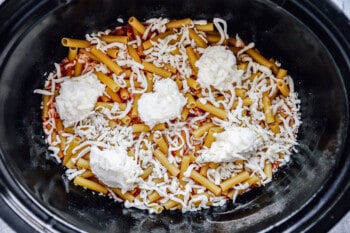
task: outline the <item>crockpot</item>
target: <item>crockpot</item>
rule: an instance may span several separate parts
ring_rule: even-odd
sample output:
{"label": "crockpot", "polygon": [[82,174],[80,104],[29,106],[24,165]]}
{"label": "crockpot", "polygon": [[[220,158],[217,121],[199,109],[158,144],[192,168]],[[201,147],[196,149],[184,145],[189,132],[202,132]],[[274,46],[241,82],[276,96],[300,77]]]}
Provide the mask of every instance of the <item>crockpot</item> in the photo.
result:
{"label": "crockpot", "polygon": [[[18,232],[153,232],[295,232],[308,231],[323,232],[331,228],[350,208],[349,196],[350,176],[349,104],[350,56],[350,23],[339,9],[329,1],[305,0],[191,0],[164,1],[160,0],[46,0],[34,1],[20,0],[3,2],[0,9],[0,167],[0,195],[5,207],[1,211],[6,221]],[[145,210],[127,209],[121,204],[78,187],[67,181],[64,175],[64,169],[50,157],[43,136],[40,105],[41,97],[32,91],[43,86],[46,72],[53,70],[53,63],[61,60],[68,52],[59,44],[62,37],[83,38],[85,34],[119,25],[118,18],[127,20],[131,15],[143,20],[153,17],[208,19],[219,17],[227,21],[230,35],[237,34],[246,41],[253,41],[258,49],[267,57],[274,57],[284,65],[295,80],[295,87],[301,100],[302,125],[299,130],[297,151],[293,154],[291,162],[276,174],[272,182],[261,188],[255,189],[240,197],[235,204],[229,202],[223,206],[194,212],[166,211],[160,214],[148,214]]]}

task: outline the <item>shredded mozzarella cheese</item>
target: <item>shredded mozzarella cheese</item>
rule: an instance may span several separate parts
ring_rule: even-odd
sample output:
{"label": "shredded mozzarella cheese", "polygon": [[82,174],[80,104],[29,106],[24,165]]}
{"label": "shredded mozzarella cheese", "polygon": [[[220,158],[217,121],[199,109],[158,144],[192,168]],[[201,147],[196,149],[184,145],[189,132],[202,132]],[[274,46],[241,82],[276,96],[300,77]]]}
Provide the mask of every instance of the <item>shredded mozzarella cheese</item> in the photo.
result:
{"label": "shredded mozzarella cheese", "polygon": [[[210,44],[206,33],[198,30],[196,26],[208,24],[206,20],[193,21],[179,28],[171,29],[172,33],[162,37],[155,37],[170,30],[166,27],[170,20],[165,18],[151,18],[144,23],[145,29],[144,33],[135,35],[129,27],[120,27],[86,35],[86,40],[107,56],[110,49],[117,49],[117,55],[110,59],[122,68],[123,72],[119,74],[113,73],[107,65],[93,59],[84,53],[80,53],[73,61],[64,60],[61,64],[55,63],[55,70],[48,75],[43,89],[34,90],[34,93],[50,96],[49,101],[41,106],[43,110],[49,108],[43,119],[43,126],[50,155],[60,164],[69,156],[69,165],[73,167],[66,170],[66,177],[71,180],[89,170],[78,166],[82,159],[88,160],[94,174],[94,179],[106,186],[110,197],[118,201],[124,201],[113,191],[115,187],[120,188],[123,194],[139,194],[132,201],[124,200],[125,207],[132,207],[149,210],[150,213],[160,213],[170,201],[177,204],[169,207],[171,210],[180,207],[183,212],[224,205],[229,198],[222,194],[216,195],[192,176],[195,170],[219,188],[222,182],[245,171],[249,173],[249,177],[258,176],[259,182],[251,187],[247,180],[230,187],[233,203],[239,194],[261,184],[265,185],[273,179],[263,171],[267,163],[271,163],[274,171],[288,162],[297,142],[297,135],[300,124],[300,101],[294,87],[293,79],[288,75],[282,79],[290,89],[288,97],[279,94],[276,86],[277,78],[271,69],[260,64],[248,55],[247,51],[255,47],[254,43],[245,44],[237,34],[235,45],[226,45],[225,40],[229,39],[226,20],[214,17],[213,22],[220,36],[219,42]],[[94,77],[96,82],[92,89],[103,87],[87,111],[82,114],[77,111],[69,111],[69,124],[61,125],[64,118],[57,110],[57,103],[59,99],[55,93],[60,93],[67,83],[76,82],[88,76]],[[155,142],[155,138],[163,138],[166,144],[165,161],[180,170],[184,156],[190,156],[190,163],[186,171],[177,176],[172,175],[167,164],[155,157],[154,151],[162,147]],[[130,96],[126,99],[114,102],[115,95],[119,96],[119,91],[112,93],[104,88],[108,84],[97,80],[94,73],[98,71],[104,73],[121,89],[128,92]],[[226,118],[216,116],[214,111],[205,110],[196,106],[184,114],[187,93],[191,94],[197,101],[228,113]],[[158,68],[170,74],[165,79],[162,75],[148,71],[129,54],[127,45],[134,47],[142,61],[152,63]],[[273,132],[266,120],[265,107],[261,97],[267,92],[271,103],[270,107],[278,125],[279,132]],[[112,35],[112,33],[123,33],[128,36],[127,44],[116,42],[108,43],[100,39],[102,35]],[[209,47],[202,49],[190,35],[189,28],[193,30]],[[191,47],[198,58],[194,67],[189,61],[186,47]],[[69,73],[78,63],[83,63],[82,76],[76,77]],[[196,137],[193,133],[207,123],[212,123],[211,128]],[[189,80],[195,79],[200,85],[200,89],[194,89]],[[148,198],[155,193],[160,196],[154,202]],[[151,169],[150,173],[141,178],[143,170]],[[146,49],[142,49],[147,40],[152,45]],[[71,104],[69,99],[62,101],[62,106]],[[142,128],[141,132],[135,132],[136,124]],[[239,50],[235,55],[231,46]],[[212,142],[208,142],[210,135],[214,138]],[[244,89],[245,95],[237,94]],[[82,106],[78,104],[73,109],[78,109]],[[147,96],[151,96],[151,100],[145,101]],[[118,18],[118,22],[122,23],[124,19]],[[282,65],[275,61],[278,68]],[[79,98],[83,104],[85,98]],[[243,64],[246,68],[238,69]],[[213,128],[218,131],[209,132]]]}

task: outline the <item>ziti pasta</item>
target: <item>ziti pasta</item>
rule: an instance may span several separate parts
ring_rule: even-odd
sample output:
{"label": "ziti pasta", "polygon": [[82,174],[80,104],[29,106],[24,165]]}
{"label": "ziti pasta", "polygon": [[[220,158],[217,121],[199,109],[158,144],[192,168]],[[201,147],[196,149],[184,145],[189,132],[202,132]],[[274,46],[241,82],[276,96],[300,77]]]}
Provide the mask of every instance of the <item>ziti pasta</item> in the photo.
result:
{"label": "ziti pasta", "polygon": [[288,162],[294,147],[297,143],[296,137],[300,123],[300,101],[294,89],[293,81],[286,69],[273,59],[265,58],[255,47],[254,43],[246,43],[237,36],[228,36],[226,21],[216,18],[211,23],[204,20],[153,18],[143,22],[132,16],[126,25],[86,35],[86,39],[62,38],[62,45],[69,48],[67,55],[48,76],[44,88],[34,91],[43,95],[42,108],[42,119],[47,144],[52,156],[65,166],[67,178],[75,184],[124,202],[125,207],[134,207],[147,210],[151,213],[177,209],[183,212],[224,205],[228,201],[235,201],[237,196],[255,187],[271,182],[273,172]]}

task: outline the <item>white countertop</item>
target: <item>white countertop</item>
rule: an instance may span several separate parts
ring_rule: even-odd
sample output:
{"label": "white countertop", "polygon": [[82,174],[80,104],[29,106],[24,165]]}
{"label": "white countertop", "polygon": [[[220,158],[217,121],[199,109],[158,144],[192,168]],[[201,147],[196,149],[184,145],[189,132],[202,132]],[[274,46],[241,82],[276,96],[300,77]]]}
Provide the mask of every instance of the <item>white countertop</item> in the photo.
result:
{"label": "white countertop", "polygon": [[[350,212],[349,212],[328,232],[331,233],[346,233],[350,232],[349,227],[350,229]],[[345,14],[350,18],[350,1],[348,0],[333,0],[340,8],[344,10]],[[0,217],[0,232],[5,233],[14,233],[14,231],[10,228],[6,222],[4,222]],[[0,0],[0,6],[4,1],[6,0]]]}

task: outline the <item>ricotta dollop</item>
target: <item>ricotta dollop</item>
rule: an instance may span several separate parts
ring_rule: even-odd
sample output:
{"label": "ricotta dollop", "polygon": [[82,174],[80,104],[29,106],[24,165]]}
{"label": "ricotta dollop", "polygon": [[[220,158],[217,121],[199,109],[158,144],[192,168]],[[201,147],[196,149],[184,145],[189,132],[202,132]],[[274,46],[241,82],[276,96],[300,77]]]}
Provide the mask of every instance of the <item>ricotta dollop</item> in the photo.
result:
{"label": "ricotta dollop", "polygon": [[204,150],[202,154],[199,158],[199,162],[213,162],[217,163],[226,162],[233,162],[237,160],[247,160],[250,155],[254,154],[257,150],[262,144],[261,138],[259,140],[258,134],[254,131],[248,128],[244,127],[232,127],[228,129],[221,133],[217,133],[216,138],[209,149]]}
{"label": "ricotta dollop", "polygon": [[108,186],[116,188],[120,188],[123,193],[134,188],[136,183],[140,180],[139,176],[142,174],[142,170],[133,158],[128,156],[126,149],[121,147],[117,147],[113,150],[100,150],[97,146],[92,146],[90,153],[90,164],[91,170],[102,182]]}
{"label": "ricotta dollop", "polygon": [[194,64],[198,67],[198,77],[197,81],[201,84],[201,87],[205,88],[209,88],[212,86],[217,89],[221,91],[227,90],[231,87],[234,82],[238,85],[241,85],[241,78],[243,71],[237,70],[236,61],[234,54],[223,46],[209,46],[204,50],[202,55],[198,61]]}
{"label": "ricotta dollop", "polygon": [[165,122],[180,117],[183,106],[186,104],[186,99],[180,92],[177,85],[173,80],[169,79],[161,79],[155,83],[153,93],[146,93],[141,96],[138,102],[138,109],[139,115],[142,121],[146,124],[152,128],[156,124]]}
{"label": "ricotta dollop", "polygon": [[57,111],[60,117],[63,121],[64,126],[68,127],[77,122],[86,118],[93,110],[97,100],[99,96],[103,94],[105,87],[97,78],[95,74],[91,73],[82,76],[76,77],[69,79],[65,80],[61,85],[60,93],[56,98],[56,105]]}

